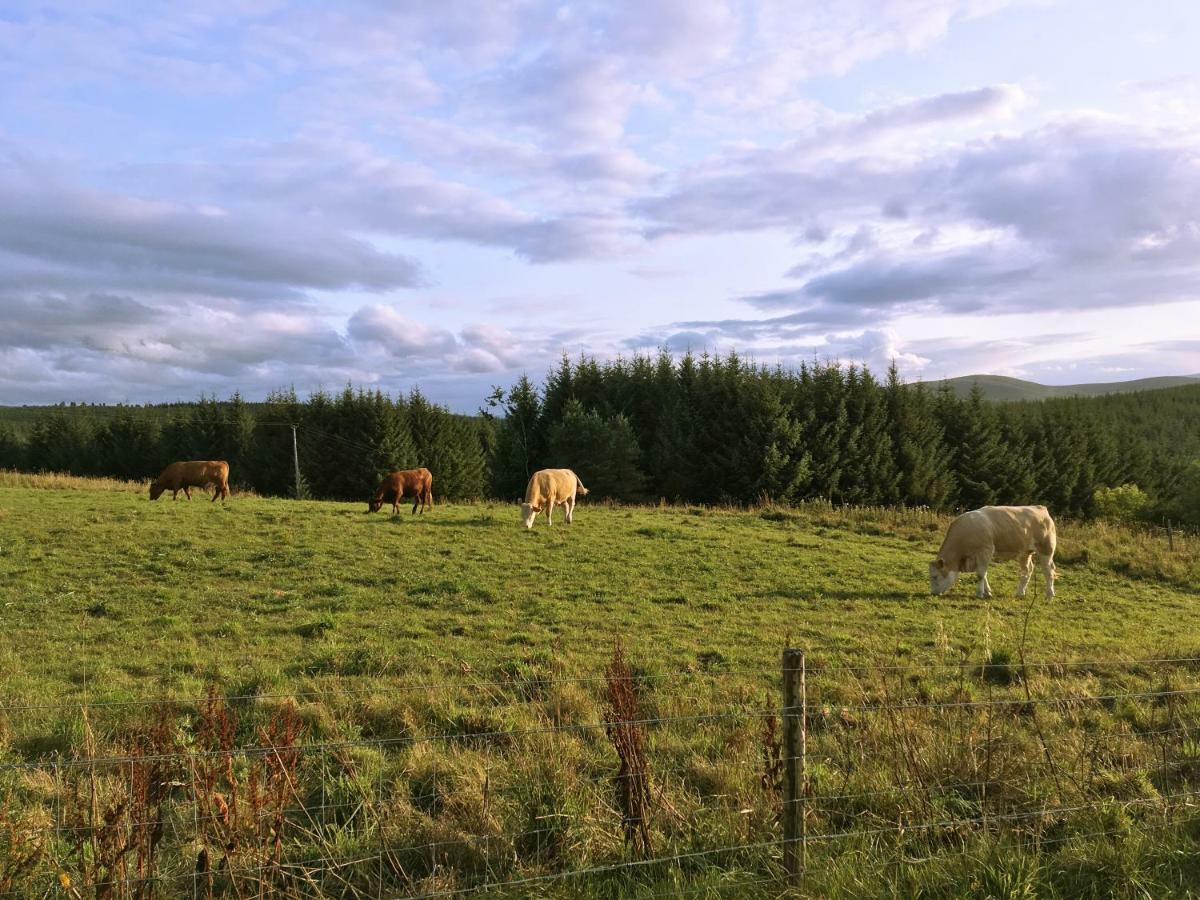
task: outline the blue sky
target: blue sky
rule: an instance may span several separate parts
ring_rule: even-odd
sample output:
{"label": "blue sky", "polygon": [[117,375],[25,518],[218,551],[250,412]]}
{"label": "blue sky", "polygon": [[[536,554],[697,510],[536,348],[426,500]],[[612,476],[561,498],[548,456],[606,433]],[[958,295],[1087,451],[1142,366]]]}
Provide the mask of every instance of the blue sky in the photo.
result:
{"label": "blue sky", "polygon": [[893,358],[910,380],[990,371],[1059,384],[1200,371],[1200,5],[1182,2],[1008,2],[1004,0],[848,0],[835,4],[764,0],[643,0],[639,2],[291,2],[276,0],[40,4],[0,1],[0,403],[188,399],[202,392],[260,397],[275,387],[414,386],[457,409],[475,409],[490,385],[545,371],[561,353],[609,356],[666,348],[740,352],[762,361],[841,360],[883,369]]}

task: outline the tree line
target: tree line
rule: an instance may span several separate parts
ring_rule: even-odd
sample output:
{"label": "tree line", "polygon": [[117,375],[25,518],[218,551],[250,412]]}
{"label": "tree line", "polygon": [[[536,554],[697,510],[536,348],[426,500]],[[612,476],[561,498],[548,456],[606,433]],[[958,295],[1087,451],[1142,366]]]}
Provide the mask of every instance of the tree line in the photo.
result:
{"label": "tree line", "polygon": [[703,503],[791,502],[818,497],[839,504],[909,505],[953,509],[993,504],[1045,503],[1058,515],[1088,516],[1111,509],[1134,509],[1138,515],[1200,523],[1200,388],[1187,387],[1124,395],[1002,403],[987,402],[977,387],[969,396],[901,381],[894,367],[880,380],[866,368],[814,363],[791,368],[756,365],[734,355],[661,354],[606,361],[563,358],[539,386],[525,375],[509,388],[495,388],[479,417],[455,415],[415,391],[404,397],[347,388],[339,394],[317,393],[301,401],[293,391],[277,392],[262,403],[209,399],[153,417],[134,408],[97,418],[84,407],[42,415],[24,437],[0,423],[0,467],[131,478],[154,477],[172,459],[227,458],[234,483],[265,495],[295,494],[291,425],[296,423],[303,495],[333,499],[362,499],[389,470],[425,466],[433,470],[435,496],[452,499],[492,496],[507,501],[522,497],[529,474],[543,467],[573,467],[595,497],[625,501],[666,500]]}
{"label": "tree line", "polygon": [[1095,514],[1097,490],[1135,484],[1148,498],[1143,514],[1200,523],[1200,428],[1200,388],[1188,387],[1126,395],[1005,403],[989,403],[977,386],[964,398],[949,389],[901,382],[894,365],[880,381],[867,368],[814,363],[791,368],[755,365],[734,354],[673,357],[665,353],[608,361],[563,359],[539,387],[525,377],[488,399],[498,418],[491,461],[492,491],[501,498],[519,495],[528,472],[547,465],[571,466],[595,495],[627,500],[662,498],[705,503],[826,499],[834,503],[927,506],[943,509],[972,508],[989,504],[1043,503],[1061,515],[1088,516]]}
{"label": "tree line", "polygon": [[237,395],[223,402],[209,397],[186,407],[172,407],[164,417],[133,406],[99,417],[86,407],[57,408],[37,419],[25,435],[0,422],[0,467],[132,479],[154,478],[170,461],[186,459],[226,459],[230,464],[232,485],[265,495],[288,496],[296,494],[292,424],[296,425],[296,451],[301,475],[300,494],[321,499],[364,500],[385,474],[396,469],[424,466],[435,472],[435,495],[449,500],[485,496],[489,484],[485,421],[453,414],[414,391],[403,398],[348,387],[338,395],[318,392],[301,401],[292,390],[273,393],[265,402],[250,404]]}

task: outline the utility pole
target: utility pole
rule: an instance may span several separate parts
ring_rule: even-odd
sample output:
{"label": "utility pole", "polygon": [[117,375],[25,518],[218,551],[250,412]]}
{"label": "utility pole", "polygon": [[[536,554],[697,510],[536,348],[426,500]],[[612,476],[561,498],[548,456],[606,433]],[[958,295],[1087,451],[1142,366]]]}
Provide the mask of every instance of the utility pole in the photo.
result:
{"label": "utility pole", "polygon": [[296,424],[291,425],[293,440],[293,448],[295,491],[296,499],[301,499],[301,478],[298,457],[297,428]]}

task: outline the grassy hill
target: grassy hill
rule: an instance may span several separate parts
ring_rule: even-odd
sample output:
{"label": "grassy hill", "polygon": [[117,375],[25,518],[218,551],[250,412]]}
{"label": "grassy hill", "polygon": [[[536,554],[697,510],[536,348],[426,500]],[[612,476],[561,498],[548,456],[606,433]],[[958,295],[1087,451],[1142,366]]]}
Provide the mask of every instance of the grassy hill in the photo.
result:
{"label": "grassy hill", "polygon": [[[484,882],[538,879],[540,896],[778,896],[778,807],[768,715],[779,708],[779,649],[788,644],[809,648],[810,786],[808,892],[815,896],[958,896],[984,872],[1024,896],[1178,895],[1199,876],[1200,822],[1194,806],[1163,807],[1200,774],[1195,740],[1200,672],[1126,661],[1200,655],[1191,621],[1200,575],[1195,545],[1098,525],[1061,522],[1058,599],[1013,600],[1013,564],[993,568],[994,600],[979,600],[965,583],[940,598],[929,597],[925,569],[947,521],[928,512],[807,506],[795,509],[629,508],[581,503],[574,524],[521,530],[515,505],[440,506],[424,516],[365,515],[363,505],[234,497],[229,503],[147,501],[140,486],[0,474],[0,670],[0,816],[21,822],[78,821],[131,793],[120,764],[98,776],[54,761],[167,747],[191,763],[168,773],[170,828],[158,851],[161,876],[191,880],[198,845],[236,848],[243,896],[266,869],[301,896],[465,891]],[[605,868],[628,859],[613,782],[618,760],[601,723],[612,717],[604,674],[618,640],[633,670],[652,794],[650,833],[654,855],[680,859],[626,871]],[[258,781],[271,775],[256,756],[219,748],[259,744],[293,714],[304,746],[270,833],[237,824],[273,814]],[[90,852],[69,846],[79,828],[55,832],[57,844],[13,889],[42,896],[62,871],[78,884]],[[1173,688],[1169,707],[1137,692]],[[209,686],[238,700],[200,702]],[[145,697],[184,698],[171,705],[140,705]],[[235,813],[211,811],[216,791]],[[1036,668],[1018,668],[1021,649]],[[520,885],[495,896],[528,895]]]}
{"label": "grassy hill", "polygon": [[966,397],[977,382],[987,399],[995,401],[1014,401],[1035,400],[1079,396],[1087,397],[1165,389],[1187,386],[1200,386],[1200,375],[1182,376],[1166,376],[1114,382],[1067,385],[1044,385],[1034,382],[1004,376],[980,374],[958,377],[930,383],[934,390],[946,383],[961,397]]}

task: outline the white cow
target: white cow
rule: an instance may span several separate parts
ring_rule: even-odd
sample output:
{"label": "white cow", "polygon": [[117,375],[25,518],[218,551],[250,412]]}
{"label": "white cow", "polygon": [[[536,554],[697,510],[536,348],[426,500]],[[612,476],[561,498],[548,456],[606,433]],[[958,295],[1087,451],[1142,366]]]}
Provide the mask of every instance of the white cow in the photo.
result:
{"label": "white cow", "polygon": [[951,522],[935,561],[929,564],[931,593],[939,595],[950,589],[956,581],[959,573],[974,572],[978,576],[977,597],[982,598],[993,596],[987,577],[987,569],[990,562],[1014,559],[1018,561],[1020,576],[1016,596],[1024,597],[1033,566],[1033,555],[1037,555],[1045,580],[1047,597],[1053,597],[1055,572],[1053,557],[1056,546],[1056,528],[1045,506],[987,506],[960,515]]}
{"label": "white cow", "polygon": [[544,509],[546,513],[548,525],[552,525],[552,512],[555,505],[563,505],[566,510],[566,520],[568,524],[572,523],[577,493],[585,495],[589,492],[571,469],[543,469],[534,473],[528,482],[525,500],[521,507],[524,527],[531,529],[538,514]]}

